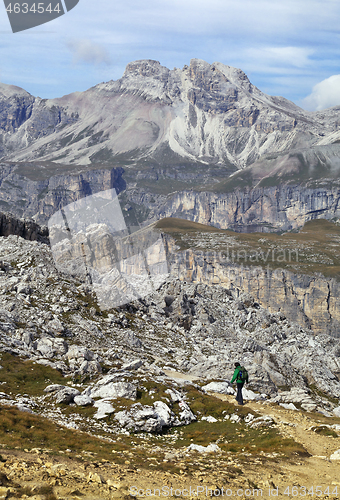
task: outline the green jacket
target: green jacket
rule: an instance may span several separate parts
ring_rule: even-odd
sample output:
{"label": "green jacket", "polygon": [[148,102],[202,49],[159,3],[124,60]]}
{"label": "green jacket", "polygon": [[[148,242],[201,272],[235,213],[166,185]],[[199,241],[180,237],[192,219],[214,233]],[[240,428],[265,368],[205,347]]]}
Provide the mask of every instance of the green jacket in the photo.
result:
{"label": "green jacket", "polygon": [[[237,383],[244,383],[243,381],[238,379],[238,374],[242,367],[240,366],[236,368],[233,375],[232,380],[230,382],[231,384],[236,380]],[[246,381],[248,384],[248,378],[247,376]]]}

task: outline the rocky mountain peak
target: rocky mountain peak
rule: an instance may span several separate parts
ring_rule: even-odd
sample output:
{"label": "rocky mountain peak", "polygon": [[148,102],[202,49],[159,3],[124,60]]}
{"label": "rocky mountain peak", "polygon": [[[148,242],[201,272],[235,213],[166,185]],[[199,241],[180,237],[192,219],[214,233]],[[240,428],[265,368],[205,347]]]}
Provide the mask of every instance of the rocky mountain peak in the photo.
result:
{"label": "rocky mountain peak", "polygon": [[170,71],[169,69],[161,65],[159,61],[151,60],[139,60],[129,63],[126,67],[123,77],[135,76],[150,77],[155,77],[159,76],[168,75]]}
{"label": "rocky mountain peak", "polygon": [[136,160],[148,157],[158,162],[171,164],[180,157],[190,161],[244,168],[268,153],[278,153],[303,146],[327,145],[339,140],[338,115],[332,110],[322,113],[308,113],[284,98],[268,96],[253,85],[242,70],[216,62],[211,64],[200,59],[192,59],[189,65],[179,69],[170,70],[154,60],[141,60],[129,63],[122,77],[118,80],[100,84],[82,93],[71,94],[60,99],[40,100],[17,88],[4,85],[0,86],[0,135],[3,131],[0,152],[2,159],[20,161],[37,159],[82,165],[100,162],[115,161],[118,155],[131,156]]}
{"label": "rocky mountain peak", "polygon": [[[185,64],[182,70],[175,68],[171,70],[161,65],[159,61],[149,60],[140,60],[128,64],[122,78],[119,80],[120,84],[119,89],[139,94],[148,100],[160,100],[168,104],[178,102],[182,103],[196,101],[193,92],[199,99],[200,107],[205,108],[203,101],[224,102],[226,95],[234,101],[238,99],[239,92],[244,93],[249,97],[255,87],[251,84],[244,71],[217,62],[212,64],[200,59],[192,59],[189,66]],[[214,105],[215,112],[219,106]],[[223,105],[221,111],[226,111]]]}
{"label": "rocky mountain peak", "polygon": [[4,97],[6,98],[10,98],[14,96],[30,96],[32,95],[20,87],[3,83],[0,82],[0,98]]}
{"label": "rocky mountain peak", "polygon": [[190,62],[189,72],[193,83],[203,81],[206,83],[212,83],[222,82],[242,88],[252,86],[246,74],[242,70],[217,62],[211,64],[199,59],[192,59]]}

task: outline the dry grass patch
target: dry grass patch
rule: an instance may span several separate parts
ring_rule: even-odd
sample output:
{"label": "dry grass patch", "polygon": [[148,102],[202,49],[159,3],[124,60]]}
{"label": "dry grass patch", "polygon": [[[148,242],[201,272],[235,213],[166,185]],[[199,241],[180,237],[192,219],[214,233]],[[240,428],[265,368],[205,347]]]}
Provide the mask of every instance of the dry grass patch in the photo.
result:
{"label": "dry grass patch", "polygon": [[112,449],[116,450],[115,458],[114,462],[121,463],[125,462],[119,454],[130,449],[130,441],[127,437],[124,442],[111,443],[106,441],[82,432],[65,428],[43,417],[36,415],[20,411],[15,408],[11,407],[0,406],[0,431],[2,444],[11,449],[17,448],[22,450],[36,448],[49,450],[53,453],[64,452],[70,448],[74,453],[80,454],[85,452],[86,456],[92,456],[98,459],[103,459],[113,461]]}
{"label": "dry grass patch", "polygon": [[1,386],[1,390],[7,394],[27,394],[31,396],[41,396],[45,387],[50,384],[58,384],[65,385],[66,381],[60,372],[49,367],[37,364],[29,360],[25,360],[15,355],[7,353],[1,353],[0,357],[0,361],[3,368],[0,371],[0,378],[3,383]]}
{"label": "dry grass patch", "polygon": [[[318,219],[307,222],[299,231],[292,231],[281,234],[275,233],[239,233],[229,230],[220,229],[186,220],[175,218],[166,218],[157,222],[155,227],[171,235],[174,239],[181,252],[190,248],[194,251],[196,247],[202,252],[220,252],[224,259],[228,259],[236,265],[242,265],[246,267],[261,267],[273,269],[286,269],[296,273],[309,274],[320,273],[326,277],[334,277],[340,280],[340,226],[328,220]],[[209,237],[207,233],[212,233]]]}
{"label": "dry grass patch", "polygon": [[315,426],[311,428],[311,430],[320,435],[327,436],[335,438],[338,438],[339,436],[334,430],[324,425],[319,425],[321,426]]}

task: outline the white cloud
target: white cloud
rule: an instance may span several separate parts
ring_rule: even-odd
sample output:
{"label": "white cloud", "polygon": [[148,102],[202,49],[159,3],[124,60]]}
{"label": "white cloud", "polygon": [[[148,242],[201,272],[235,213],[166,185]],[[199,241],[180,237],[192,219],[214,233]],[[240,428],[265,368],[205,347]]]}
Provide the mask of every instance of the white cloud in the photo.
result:
{"label": "white cloud", "polygon": [[67,42],[67,45],[73,54],[74,63],[83,62],[96,65],[103,64],[110,64],[111,62],[109,54],[105,48],[87,39],[79,39]]}
{"label": "white cloud", "polygon": [[253,48],[247,50],[249,56],[258,63],[272,67],[282,66],[287,67],[303,68],[311,64],[310,56],[314,53],[313,49],[301,47],[288,46],[286,47],[275,47]]}
{"label": "white cloud", "polygon": [[[3,81],[26,88],[26,84],[33,75],[40,84],[29,83],[27,91],[42,97],[54,97],[77,90],[84,90],[101,81],[120,78],[126,64],[137,59],[156,59],[169,68],[182,67],[194,57],[203,59],[211,63],[217,61],[240,68],[247,73],[252,82],[262,90],[272,95],[282,95],[295,101],[301,101],[313,84],[332,74],[340,73],[340,37],[338,27],[340,15],[340,0],[276,0],[143,0],[125,0],[121,3],[108,0],[81,0],[74,9],[57,19],[39,27],[12,35],[4,4],[0,1],[0,55]],[[55,79],[56,84],[50,83],[49,78]]]}
{"label": "white cloud", "polygon": [[333,106],[340,105],[340,74],[336,74],[320,82],[314,86],[311,94],[302,100],[302,106],[306,109],[312,111],[319,111]]}

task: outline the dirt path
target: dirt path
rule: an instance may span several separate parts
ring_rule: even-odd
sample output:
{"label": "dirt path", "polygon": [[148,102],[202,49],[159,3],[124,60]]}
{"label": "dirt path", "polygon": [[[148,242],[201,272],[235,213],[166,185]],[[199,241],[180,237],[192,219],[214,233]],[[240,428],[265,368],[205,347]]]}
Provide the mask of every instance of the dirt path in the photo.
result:
{"label": "dirt path", "polygon": [[[190,467],[201,457],[194,453],[189,456],[179,455],[176,459],[181,468],[178,474],[152,469],[152,462],[140,469],[130,465],[117,465],[114,461],[82,462],[70,458],[2,449],[1,454],[5,461],[0,462],[0,498],[40,500],[101,500],[141,498],[159,499],[164,498],[175,498],[202,499],[216,496],[244,500],[248,498],[287,499],[306,497],[332,500],[340,497],[340,461],[330,461],[329,456],[340,447],[340,439],[316,434],[310,427],[331,421],[317,414],[288,410],[276,405],[248,402],[247,407],[261,414],[272,416],[282,436],[288,436],[301,443],[312,456],[305,458],[298,457],[294,460],[270,459],[263,455],[248,457],[235,454],[207,454],[196,470]],[[50,488],[54,496],[48,496],[38,489],[42,486]],[[233,396],[214,394],[222,400],[234,402]]]}
{"label": "dirt path", "polygon": [[[329,486],[330,493],[329,498],[340,498],[340,461],[329,460],[330,455],[340,448],[340,439],[315,433],[311,428],[325,424],[332,424],[334,419],[327,419],[316,414],[291,410],[287,410],[279,405],[271,405],[252,402],[247,402],[246,406],[259,413],[272,417],[281,435],[290,437],[301,444],[312,457],[300,459],[295,463],[281,463],[276,469],[276,474],[271,474],[271,482],[278,486],[281,493],[289,486],[298,486],[298,490],[293,490],[299,492],[298,497],[303,496],[304,491],[302,487],[306,486],[310,493],[307,497],[327,498],[327,495],[316,494],[316,486],[321,486],[322,491],[327,493]],[[224,401],[234,402],[233,396],[213,394]],[[282,498],[289,498],[294,496],[291,491],[289,496],[284,494]],[[313,496],[311,489],[314,485]],[[263,471],[265,475],[269,471]],[[331,494],[335,490],[335,494]]]}
{"label": "dirt path", "polygon": [[192,382],[198,380],[199,380],[199,378],[185,373],[181,373],[176,371],[170,370],[163,370],[167,377],[171,378],[178,381],[179,380],[184,380]]}

